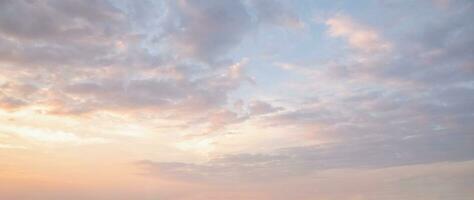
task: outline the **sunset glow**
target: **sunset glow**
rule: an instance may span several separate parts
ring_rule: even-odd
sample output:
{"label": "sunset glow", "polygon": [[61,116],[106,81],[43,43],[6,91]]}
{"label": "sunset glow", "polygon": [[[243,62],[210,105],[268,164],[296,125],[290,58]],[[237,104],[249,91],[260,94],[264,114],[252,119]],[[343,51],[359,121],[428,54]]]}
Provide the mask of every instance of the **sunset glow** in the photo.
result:
{"label": "sunset glow", "polygon": [[468,0],[286,0],[0,0],[0,200],[474,200],[474,22],[474,1]]}

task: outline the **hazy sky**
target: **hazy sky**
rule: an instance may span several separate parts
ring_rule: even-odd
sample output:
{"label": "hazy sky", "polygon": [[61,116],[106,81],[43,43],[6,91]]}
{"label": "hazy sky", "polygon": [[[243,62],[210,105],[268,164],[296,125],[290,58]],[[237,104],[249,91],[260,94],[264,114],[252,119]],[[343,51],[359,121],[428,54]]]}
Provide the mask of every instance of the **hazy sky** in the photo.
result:
{"label": "hazy sky", "polygon": [[398,200],[472,200],[474,195],[474,1],[470,0],[273,0],[109,0],[0,0],[0,199],[13,200]]}

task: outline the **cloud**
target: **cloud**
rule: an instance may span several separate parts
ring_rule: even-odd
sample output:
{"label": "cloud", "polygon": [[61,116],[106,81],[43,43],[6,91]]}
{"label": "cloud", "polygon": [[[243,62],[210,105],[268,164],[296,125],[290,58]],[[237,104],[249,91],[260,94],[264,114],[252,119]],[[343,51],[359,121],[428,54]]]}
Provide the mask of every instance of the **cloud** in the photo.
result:
{"label": "cloud", "polygon": [[256,14],[259,22],[265,24],[265,23],[272,24],[292,29],[299,29],[304,28],[305,24],[297,15],[297,14],[292,11],[287,4],[282,4],[284,3],[280,1],[259,0],[255,1],[250,1],[249,4],[251,4],[253,9],[255,9]]}
{"label": "cloud", "polygon": [[[191,124],[218,113],[227,102],[228,94],[245,82],[254,82],[245,73],[244,67],[247,61],[235,61],[213,62],[219,57],[239,43],[250,24],[244,5],[237,1],[221,2],[217,4],[209,2],[198,3],[182,1],[175,4],[171,2],[162,2],[173,16],[155,15],[157,19],[145,19],[143,24],[136,21],[136,9],[143,9],[149,11],[146,4],[139,3],[121,4],[116,2],[100,1],[85,2],[52,0],[43,2],[31,1],[6,1],[2,7],[3,12],[0,16],[0,53],[1,75],[7,82],[2,84],[0,100],[2,109],[10,111],[33,108],[50,115],[63,115],[76,116],[104,111],[127,113],[146,112],[164,118],[181,118],[184,124]],[[169,48],[164,51],[155,51],[163,46],[167,46],[178,43],[192,46],[194,52],[174,52]],[[178,20],[182,21],[177,29],[166,29],[169,20]],[[169,37],[163,37],[150,24],[161,26]],[[214,16],[221,13],[226,13],[226,18]],[[42,22],[50,20],[48,24],[40,26]],[[25,18],[17,16],[23,14],[30,17]],[[216,127],[225,126],[214,123]],[[213,10],[214,14],[207,12]]]}
{"label": "cloud", "polygon": [[[375,136],[383,133],[387,137],[402,137],[410,135],[429,134],[440,131],[446,133],[454,132],[468,134],[473,127],[461,122],[472,118],[471,112],[474,108],[469,104],[473,99],[473,90],[469,88],[452,86],[441,89],[437,88],[428,91],[424,88],[397,88],[365,89],[353,90],[345,88],[341,91],[333,92],[331,97],[317,95],[319,101],[309,100],[309,104],[303,104],[297,109],[284,111],[268,117],[262,122],[270,126],[281,126],[286,127],[297,126],[304,129],[316,138],[324,136],[334,139],[343,139],[365,136]],[[434,130],[434,127],[444,127],[444,130]]]}
{"label": "cloud", "polygon": [[[377,28],[369,27],[344,14],[338,14],[326,19],[325,24],[329,27],[327,32],[331,37],[347,39],[348,44],[359,51],[350,53],[339,59],[333,59],[327,63],[327,73],[338,78],[349,78],[354,80],[379,81],[387,83],[423,85],[430,87],[434,85],[450,84],[471,81],[472,67],[472,39],[473,27],[466,19],[472,18],[472,14],[468,8],[473,6],[469,2],[459,1],[451,8],[444,11],[438,11],[442,18],[419,20],[415,27],[408,30],[401,28],[401,30],[381,27]],[[408,10],[406,16],[415,19],[419,13]],[[391,37],[382,37],[382,35],[391,35]]]}
{"label": "cloud", "polygon": [[114,48],[114,44],[124,32],[126,26],[123,13],[116,9],[109,3],[102,1],[90,1],[86,2],[72,1],[5,1],[1,9],[0,24],[0,42],[1,62],[5,64],[13,64],[23,67],[39,66],[46,67],[95,63],[96,66],[102,60],[106,59],[109,50]]}
{"label": "cloud", "polygon": [[372,53],[385,52],[391,49],[391,44],[383,39],[375,29],[359,24],[352,19],[346,16],[338,14],[326,20],[325,23],[329,28],[327,33],[332,37],[341,38],[346,39],[350,46],[356,49],[366,53]]}
{"label": "cloud", "polygon": [[67,132],[56,130],[47,129],[31,127],[9,125],[11,126],[4,126],[0,127],[0,131],[11,134],[16,135],[26,140],[37,142],[42,142],[56,144],[67,144],[78,145],[97,144],[101,144],[111,142],[105,138],[95,137],[82,137],[75,133]]}
{"label": "cloud", "polygon": [[33,85],[27,84],[19,84],[8,82],[1,85],[0,86],[0,108],[11,111],[16,110],[28,105],[32,95],[39,89]]}
{"label": "cloud", "polygon": [[[473,80],[471,78],[473,72],[472,67],[473,59],[470,52],[474,52],[473,45],[474,41],[471,36],[474,32],[474,28],[467,19],[472,18],[472,12],[463,9],[440,20],[431,20],[420,26],[403,40],[398,42],[398,53],[385,68],[381,68],[376,74],[382,78],[400,79],[406,81],[412,81],[423,84],[432,85],[443,85],[469,81]],[[468,2],[463,5],[469,7]]]}
{"label": "cloud", "polygon": [[227,53],[228,53],[244,40],[247,35],[259,26],[269,24],[287,28],[300,29],[305,26],[295,13],[280,2],[276,1],[258,1],[226,0],[217,2],[213,1],[201,1],[197,2],[193,1],[182,0],[175,2],[168,2],[168,8],[171,12],[165,17],[167,26],[163,37],[170,41],[170,45],[181,58],[193,58],[199,61],[210,63],[214,63],[223,59]]}
{"label": "cloud", "polygon": [[211,1],[201,1],[197,2],[193,1],[182,0],[174,3],[169,3],[174,15],[168,16],[170,20],[177,20],[173,27],[169,30],[169,36],[175,49],[180,53],[186,56],[191,56],[206,62],[212,62],[224,55],[241,41],[247,32],[251,27],[251,21],[250,17],[241,1],[226,0],[217,2]]}
{"label": "cloud", "polygon": [[4,109],[5,110],[15,110],[22,107],[27,105],[27,103],[19,99],[8,97],[2,97],[0,100],[0,108]]}
{"label": "cloud", "polygon": [[284,108],[280,107],[276,107],[270,104],[263,101],[255,100],[253,101],[251,101],[249,105],[250,115],[259,115],[266,114],[282,110]]}
{"label": "cloud", "polygon": [[117,110],[140,109],[144,108],[149,109],[175,110],[187,111],[216,109],[227,102],[227,93],[237,88],[243,82],[250,80],[244,73],[245,60],[231,65],[219,71],[217,70],[212,74],[197,77],[193,80],[177,78],[163,78],[162,74],[148,78],[123,78],[87,79],[71,83],[65,86],[61,89],[63,93],[72,98],[81,99],[79,107],[90,108],[94,110]]}
{"label": "cloud", "polygon": [[468,161],[474,159],[474,154],[470,153],[474,150],[473,136],[469,134],[436,134],[402,138],[367,138],[338,143],[334,143],[312,146],[304,146],[280,149],[270,154],[244,154],[226,155],[215,158],[206,163],[200,164],[173,162],[156,162],[148,160],[138,161],[136,165],[143,168],[145,173],[163,178],[177,178],[192,181],[200,181],[204,180],[215,182],[265,181],[275,179],[282,179],[293,176],[302,176],[323,170],[346,169],[376,169],[400,166],[446,162]]}
{"label": "cloud", "polygon": [[[83,2],[75,1],[53,1],[5,1],[2,7],[2,14],[1,21],[2,33],[7,36],[19,39],[31,40],[54,41],[76,38],[96,37],[102,34],[106,35],[108,30],[110,34],[117,29],[117,22],[120,22],[122,16],[120,12],[112,6],[106,2],[96,1]],[[109,30],[105,29],[106,23],[110,23],[108,26]],[[93,34],[88,36],[85,33]]]}
{"label": "cloud", "polygon": [[[245,72],[246,59],[239,60],[223,59],[226,53],[240,43],[247,31],[254,27],[247,12],[247,7],[241,1],[204,2],[182,1],[176,2],[168,1],[152,5],[142,2],[122,4],[118,2],[98,1],[85,2],[52,0],[43,2],[31,1],[6,1],[2,7],[3,12],[0,16],[0,59],[2,78],[18,85],[28,85],[38,90],[25,91],[26,88],[2,88],[1,107],[11,111],[36,106],[41,108],[43,113],[70,115],[90,114],[99,111],[110,111],[126,113],[143,112],[154,113],[166,118],[181,118],[190,124],[220,111],[227,104],[228,94],[244,83],[253,81]],[[148,14],[157,18],[139,17],[138,10],[150,11],[151,6],[169,11],[161,14]],[[143,23],[134,21],[138,18],[144,19]],[[23,13],[27,18],[16,16]],[[40,23],[50,20],[42,27]]]}

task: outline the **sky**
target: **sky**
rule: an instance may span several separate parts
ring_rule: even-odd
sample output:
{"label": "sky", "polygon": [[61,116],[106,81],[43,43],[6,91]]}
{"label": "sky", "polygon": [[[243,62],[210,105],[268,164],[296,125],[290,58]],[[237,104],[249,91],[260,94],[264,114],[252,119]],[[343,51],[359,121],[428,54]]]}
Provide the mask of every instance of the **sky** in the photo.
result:
{"label": "sky", "polygon": [[306,200],[469,200],[474,198],[474,61],[474,1],[467,0],[200,0],[0,0],[0,199],[23,200]]}

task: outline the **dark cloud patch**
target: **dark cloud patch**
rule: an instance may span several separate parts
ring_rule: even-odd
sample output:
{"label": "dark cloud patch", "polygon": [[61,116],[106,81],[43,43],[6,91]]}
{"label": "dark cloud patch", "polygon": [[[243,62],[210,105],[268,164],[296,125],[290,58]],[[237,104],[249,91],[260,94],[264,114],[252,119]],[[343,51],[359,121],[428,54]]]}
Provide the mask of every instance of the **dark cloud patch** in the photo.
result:
{"label": "dark cloud patch", "polygon": [[72,38],[76,39],[79,37],[83,39],[96,36],[108,36],[118,32],[120,21],[124,16],[112,6],[105,1],[73,1],[75,0],[57,1],[53,0],[49,1],[5,1],[1,11],[0,26],[3,34],[10,37],[28,40],[51,41],[64,41]]}
{"label": "dark cloud patch", "polygon": [[266,102],[262,101],[255,100],[250,102],[248,107],[249,107],[250,116],[251,115],[261,115],[275,112],[279,111],[283,109],[282,107],[277,107],[270,104]]}
{"label": "dark cloud patch", "polygon": [[179,1],[170,3],[170,8],[174,12],[169,16],[169,20],[175,21],[174,26],[169,29],[169,35],[173,44],[178,52],[182,53],[186,56],[191,56],[206,62],[212,62],[226,54],[231,49],[239,43],[247,32],[252,26],[251,19],[244,5],[241,1],[226,0],[222,1],[211,1],[203,0],[201,1]]}
{"label": "dark cloud patch", "polygon": [[1,62],[19,67],[61,67],[76,66],[85,67],[101,65],[114,54],[119,40],[128,38],[126,16],[107,1],[25,1],[5,1],[0,11],[0,42]]}
{"label": "dark cloud patch", "polygon": [[297,16],[281,2],[277,1],[253,1],[233,0],[215,1],[202,0],[200,1],[181,1],[173,2],[169,1],[167,5],[171,12],[165,16],[165,28],[163,32],[164,37],[171,41],[171,45],[177,52],[179,56],[185,56],[182,58],[194,58],[200,61],[211,63],[215,63],[223,60],[227,54],[243,40],[247,34],[261,25],[270,24],[288,28],[301,28],[304,26]]}
{"label": "dark cloud patch", "polygon": [[288,4],[283,4],[285,3],[280,1],[260,0],[252,1],[249,2],[254,10],[257,18],[260,23],[268,24],[272,24],[288,28],[296,29],[303,28],[304,24],[299,18],[296,13],[292,12]]}

